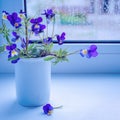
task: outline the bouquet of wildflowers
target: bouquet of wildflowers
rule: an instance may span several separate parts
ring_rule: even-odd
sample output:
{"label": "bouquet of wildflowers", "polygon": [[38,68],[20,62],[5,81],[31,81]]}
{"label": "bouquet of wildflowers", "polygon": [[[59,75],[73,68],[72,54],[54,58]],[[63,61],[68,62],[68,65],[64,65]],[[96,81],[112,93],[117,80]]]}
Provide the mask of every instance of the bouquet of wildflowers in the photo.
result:
{"label": "bouquet of wildflowers", "polygon": [[[54,33],[55,17],[55,12],[51,9],[46,9],[39,17],[31,18],[27,17],[25,12],[22,11],[22,10],[18,13],[15,12],[11,13],[11,14],[5,11],[2,12],[2,25],[0,28],[0,34],[2,34],[6,41],[3,45],[0,46],[0,53],[5,52],[3,51],[8,51],[8,60],[12,62],[13,63],[17,63],[20,59],[21,58],[33,58],[44,57],[44,60],[47,61],[52,60],[53,63],[56,64],[59,62],[66,61],[68,61],[68,56],[74,54],[79,53],[82,57],[86,56],[87,58],[96,57],[98,54],[96,50],[97,50],[97,46],[96,45],[92,45],[87,49],[81,49],[70,53],[65,49],[60,48],[59,50],[53,50],[53,46],[54,46],[53,40],[56,40],[58,44],[58,45],[62,45],[64,43],[66,35],[66,33],[64,32],[59,35]],[[51,22],[53,25],[53,29],[50,36],[49,34],[48,36],[48,26]],[[40,39],[35,42],[31,42],[31,40],[30,39],[32,35],[34,35],[38,37]],[[47,22],[43,22],[43,17],[45,17],[45,21]],[[7,23],[8,22],[12,25],[6,25]]]}

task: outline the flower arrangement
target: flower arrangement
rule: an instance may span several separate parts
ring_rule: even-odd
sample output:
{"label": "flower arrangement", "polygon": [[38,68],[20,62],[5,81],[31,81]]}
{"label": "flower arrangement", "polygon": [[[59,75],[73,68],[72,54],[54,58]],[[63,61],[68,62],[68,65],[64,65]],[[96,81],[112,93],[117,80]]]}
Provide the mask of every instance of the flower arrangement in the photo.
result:
{"label": "flower arrangement", "polygon": [[[64,32],[59,35],[54,33],[55,17],[55,12],[51,9],[47,9],[38,17],[33,18],[27,17],[26,13],[21,10],[20,11],[19,13],[14,12],[11,14],[5,11],[2,12],[2,25],[0,28],[0,32],[6,40],[6,44],[5,42],[1,47],[0,45],[0,53],[6,51],[8,51],[8,60],[12,62],[10,63],[16,63],[22,58],[35,58],[42,57],[46,61],[52,60],[53,63],[56,64],[63,61],[68,61],[68,56],[74,54],[79,53],[82,57],[86,56],[87,58],[96,57],[98,54],[96,45],[92,45],[87,49],[81,49],[70,53],[65,49],[60,48],[59,50],[53,50],[53,46],[54,46],[53,40],[55,40],[56,39],[59,46],[61,46],[64,42],[66,37],[66,33]],[[30,37],[31,39],[31,35],[34,35],[38,37],[40,39],[36,42],[31,42]],[[53,30],[51,31],[51,35],[48,34],[48,26],[49,24],[53,24]],[[8,22],[11,24],[12,28],[12,30],[10,26],[11,25],[7,25],[7,21]],[[46,22],[43,22],[43,17],[45,18]]]}

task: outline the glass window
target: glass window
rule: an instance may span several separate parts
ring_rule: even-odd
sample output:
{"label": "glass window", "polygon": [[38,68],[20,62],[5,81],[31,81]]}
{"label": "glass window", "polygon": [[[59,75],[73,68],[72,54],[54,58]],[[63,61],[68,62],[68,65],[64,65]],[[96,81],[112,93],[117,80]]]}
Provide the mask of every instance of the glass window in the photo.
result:
{"label": "glass window", "polygon": [[[55,32],[59,34],[64,31],[66,32],[67,36],[67,40],[75,41],[73,40],[82,41],[87,41],[85,40],[91,41],[95,40],[96,41],[119,41],[120,39],[120,0],[68,0],[27,0],[27,12],[29,16],[37,16],[44,11],[44,9],[50,8],[54,9],[57,13],[56,17],[56,21]],[[52,26],[51,24],[50,28],[50,30]]]}

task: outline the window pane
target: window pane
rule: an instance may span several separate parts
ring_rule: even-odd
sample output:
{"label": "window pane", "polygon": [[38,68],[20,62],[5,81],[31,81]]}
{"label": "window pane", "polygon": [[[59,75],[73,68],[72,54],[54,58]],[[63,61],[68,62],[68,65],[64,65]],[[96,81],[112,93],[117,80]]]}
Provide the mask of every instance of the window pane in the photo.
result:
{"label": "window pane", "polygon": [[[32,17],[33,16],[37,15],[37,16],[45,10],[43,9],[51,8],[55,10],[58,14],[56,16],[56,20],[55,33],[61,34],[63,31],[66,32],[67,36],[67,40],[98,40],[96,41],[107,40],[109,41],[114,40],[119,40],[120,38],[120,0],[68,0],[27,0],[27,7],[28,15]],[[53,29],[52,28],[52,25],[51,24],[49,30]]]}

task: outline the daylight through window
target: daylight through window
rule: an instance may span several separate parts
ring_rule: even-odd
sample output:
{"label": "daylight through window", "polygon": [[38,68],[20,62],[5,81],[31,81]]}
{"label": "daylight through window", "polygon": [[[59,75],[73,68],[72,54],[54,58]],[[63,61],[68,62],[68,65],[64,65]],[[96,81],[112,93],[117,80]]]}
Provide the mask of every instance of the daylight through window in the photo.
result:
{"label": "daylight through window", "polygon": [[68,0],[27,0],[27,11],[29,16],[39,16],[44,10],[45,9],[50,8],[54,9],[57,13],[56,18],[56,22],[55,31],[59,34],[64,31],[66,32],[67,36],[67,40],[94,40],[98,41],[109,40],[107,41],[119,40],[120,38],[120,0],[69,0],[69,3]]}

